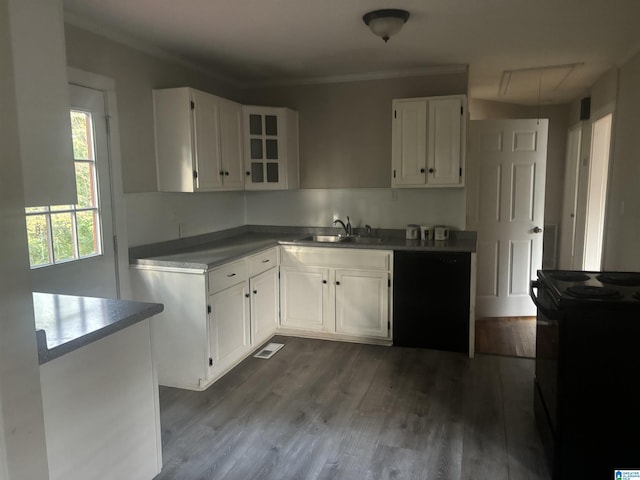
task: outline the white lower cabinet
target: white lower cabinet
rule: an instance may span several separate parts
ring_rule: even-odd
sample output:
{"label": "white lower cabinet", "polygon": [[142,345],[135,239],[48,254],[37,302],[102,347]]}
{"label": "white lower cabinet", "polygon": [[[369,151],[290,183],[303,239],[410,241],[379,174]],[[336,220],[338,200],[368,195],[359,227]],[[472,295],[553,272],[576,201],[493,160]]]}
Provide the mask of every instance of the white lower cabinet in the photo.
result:
{"label": "white lower cabinet", "polygon": [[328,338],[343,338],[353,340],[391,341],[391,318],[390,313],[392,253],[387,251],[294,246],[281,248],[281,333],[297,333]]}
{"label": "white lower cabinet", "polygon": [[329,331],[325,306],[328,290],[329,269],[325,268],[311,267],[299,267],[281,266],[281,327],[314,331]]}
{"label": "white lower cabinet", "polygon": [[250,319],[248,286],[246,277],[239,283],[209,296],[210,313],[208,317],[209,345],[210,356],[209,367],[210,378],[216,376],[216,372],[233,365],[238,360],[242,358],[251,345],[250,336]]}
{"label": "white lower cabinet", "polygon": [[278,325],[279,315],[279,281],[277,268],[270,268],[270,269],[257,275],[249,279],[250,292],[251,300],[250,304],[251,318],[251,336],[253,345],[258,346],[273,335]]}
{"label": "white lower cabinet", "polygon": [[388,338],[390,333],[389,310],[389,292],[390,288],[389,275],[385,272],[354,270],[336,270],[335,275],[335,299],[336,333],[369,337]]}
{"label": "white lower cabinet", "polygon": [[158,367],[158,380],[160,385],[196,390],[203,390],[248,356],[257,347],[276,332],[279,307],[278,286],[278,249],[276,247],[206,271],[157,267],[132,267],[131,274],[134,299],[164,303],[164,311],[156,316],[151,323],[154,353]]}

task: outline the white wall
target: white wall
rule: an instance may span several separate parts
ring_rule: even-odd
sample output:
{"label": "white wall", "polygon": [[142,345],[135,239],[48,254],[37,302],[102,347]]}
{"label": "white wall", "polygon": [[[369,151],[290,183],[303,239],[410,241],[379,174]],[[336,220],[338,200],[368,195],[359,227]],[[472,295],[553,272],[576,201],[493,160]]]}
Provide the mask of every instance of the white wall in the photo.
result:
{"label": "white wall", "polygon": [[6,0],[0,0],[0,106],[0,182],[0,392],[0,480],[47,479],[48,473],[39,370],[36,346],[35,325],[31,292],[24,211],[24,197],[18,138],[18,128],[15,121],[17,111],[9,35],[8,9]]}
{"label": "white wall", "polygon": [[354,227],[363,227],[366,223],[374,228],[404,228],[408,223],[435,225],[444,224],[456,229],[463,229],[465,224],[465,194],[463,188],[435,189],[304,189],[293,191],[269,192],[246,192],[246,213],[245,220],[246,224],[267,225],[306,226],[332,226],[335,218],[345,219],[348,214]]}
{"label": "white wall", "polygon": [[153,243],[222,230],[244,225],[244,191],[233,192],[189,193],[145,193],[125,194],[125,205],[129,246],[135,246]]}
{"label": "white wall", "polygon": [[640,96],[640,52],[619,69],[619,76],[617,104],[614,116],[611,164],[607,215],[605,227],[604,269],[640,271],[640,132],[639,128]]}

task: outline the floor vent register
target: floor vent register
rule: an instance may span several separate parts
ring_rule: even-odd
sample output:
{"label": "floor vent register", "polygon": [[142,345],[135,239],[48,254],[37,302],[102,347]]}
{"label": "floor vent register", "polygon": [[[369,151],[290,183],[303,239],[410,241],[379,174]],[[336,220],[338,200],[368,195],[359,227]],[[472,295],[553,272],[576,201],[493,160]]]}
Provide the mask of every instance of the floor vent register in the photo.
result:
{"label": "floor vent register", "polygon": [[272,357],[278,351],[284,346],[284,344],[278,343],[269,343],[262,349],[258,353],[254,355],[255,358],[268,359]]}

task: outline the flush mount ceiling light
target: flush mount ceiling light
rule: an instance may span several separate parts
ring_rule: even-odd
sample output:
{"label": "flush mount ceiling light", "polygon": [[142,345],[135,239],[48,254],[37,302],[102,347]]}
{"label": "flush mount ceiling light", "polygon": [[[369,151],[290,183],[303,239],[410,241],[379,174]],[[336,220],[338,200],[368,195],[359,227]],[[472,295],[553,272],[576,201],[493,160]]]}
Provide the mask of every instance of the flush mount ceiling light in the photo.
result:
{"label": "flush mount ceiling light", "polygon": [[397,9],[382,9],[366,13],[363,17],[364,23],[369,26],[369,27],[374,34],[381,37],[386,43],[390,37],[398,32],[406,22],[410,15],[408,11]]}

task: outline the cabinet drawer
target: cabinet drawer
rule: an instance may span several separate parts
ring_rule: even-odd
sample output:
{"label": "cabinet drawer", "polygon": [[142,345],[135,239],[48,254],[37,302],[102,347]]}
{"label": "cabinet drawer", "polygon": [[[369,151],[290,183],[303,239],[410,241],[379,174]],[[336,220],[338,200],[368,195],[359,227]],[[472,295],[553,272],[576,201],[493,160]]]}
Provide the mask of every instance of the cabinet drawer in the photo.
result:
{"label": "cabinet drawer", "polygon": [[274,267],[278,265],[277,258],[277,248],[272,248],[270,249],[251,256],[248,260],[249,264],[249,277],[253,277],[269,269]]}
{"label": "cabinet drawer", "polygon": [[209,272],[209,292],[212,293],[219,291],[243,281],[246,281],[248,277],[247,272],[247,264],[246,259],[242,259],[217,268]]}
{"label": "cabinet drawer", "polygon": [[315,266],[321,266],[341,268],[352,268],[372,270],[386,271],[390,270],[391,264],[391,252],[382,250],[362,250],[364,249],[309,247],[288,246],[282,248],[280,261],[281,265],[294,266],[310,265]]}

